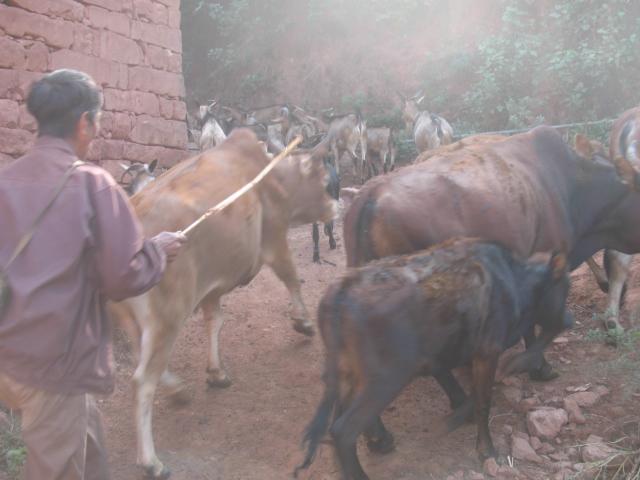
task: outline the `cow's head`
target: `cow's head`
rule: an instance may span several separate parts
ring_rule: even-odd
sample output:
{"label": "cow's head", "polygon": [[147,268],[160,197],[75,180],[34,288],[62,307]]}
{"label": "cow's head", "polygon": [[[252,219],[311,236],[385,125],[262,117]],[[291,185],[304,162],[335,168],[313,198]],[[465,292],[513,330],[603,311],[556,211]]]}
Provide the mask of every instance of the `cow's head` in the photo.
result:
{"label": "cow's head", "polygon": [[282,168],[278,169],[282,179],[289,193],[291,213],[290,224],[298,225],[321,221],[328,222],[336,217],[338,209],[337,202],[327,193],[327,187],[329,180],[329,173],[324,163],[324,158],[328,153],[327,149],[323,146],[312,151],[301,153],[295,153],[282,161]]}
{"label": "cow's head", "polygon": [[637,156],[635,150],[628,147],[626,142],[623,138],[624,134],[624,129],[620,139],[620,149],[621,155],[616,156],[616,158],[610,159],[606,153],[603,145],[599,142],[592,140],[581,134],[577,134],[575,138],[575,150],[581,156],[587,159],[593,159],[597,157],[603,158],[613,163],[619,175],[624,182],[636,190],[640,191],[640,161],[637,160]]}
{"label": "cow's head", "polygon": [[132,196],[141,190],[156,178],[154,172],[157,166],[157,159],[148,164],[140,163],[134,163],[130,165],[120,164],[124,171],[120,180],[121,185],[125,183],[125,177],[130,175],[131,179],[126,187],[126,191]]}

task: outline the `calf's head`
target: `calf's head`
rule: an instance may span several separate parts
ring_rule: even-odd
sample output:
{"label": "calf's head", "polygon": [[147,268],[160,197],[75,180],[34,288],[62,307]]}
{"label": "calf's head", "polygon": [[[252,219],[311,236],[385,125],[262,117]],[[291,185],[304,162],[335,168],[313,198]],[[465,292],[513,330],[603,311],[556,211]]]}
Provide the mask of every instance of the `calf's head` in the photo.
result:
{"label": "calf's head", "polygon": [[335,218],[337,214],[337,202],[327,193],[327,187],[329,180],[329,174],[323,162],[325,152],[321,149],[310,153],[295,153],[282,161],[278,168],[278,174],[288,193],[291,213],[290,225],[300,225],[319,221],[328,222]]}

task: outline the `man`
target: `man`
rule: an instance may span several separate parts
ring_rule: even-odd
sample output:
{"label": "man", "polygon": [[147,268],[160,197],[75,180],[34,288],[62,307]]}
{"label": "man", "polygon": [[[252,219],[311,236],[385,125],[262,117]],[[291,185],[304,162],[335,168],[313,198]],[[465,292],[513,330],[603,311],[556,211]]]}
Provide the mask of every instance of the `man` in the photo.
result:
{"label": "man", "polygon": [[[185,240],[183,234],[164,232],[147,241],[124,192],[107,172],[95,165],[83,164],[74,170],[64,188],[38,226],[28,246],[6,270],[12,294],[8,309],[0,321],[0,402],[22,412],[22,435],[28,451],[24,477],[29,480],[109,479],[100,415],[91,394],[113,392],[114,380],[111,365],[111,329],[105,306],[107,299],[118,300],[144,293],[159,281],[167,263],[177,254]],[[101,103],[101,94],[92,79],[84,73],[71,70],[57,70],[31,85],[26,107],[38,122],[38,139],[29,152],[0,171],[0,266],[4,267],[21,238],[50,200],[65,173],[76,160],[84,158],[91,142],[98,132]]]}

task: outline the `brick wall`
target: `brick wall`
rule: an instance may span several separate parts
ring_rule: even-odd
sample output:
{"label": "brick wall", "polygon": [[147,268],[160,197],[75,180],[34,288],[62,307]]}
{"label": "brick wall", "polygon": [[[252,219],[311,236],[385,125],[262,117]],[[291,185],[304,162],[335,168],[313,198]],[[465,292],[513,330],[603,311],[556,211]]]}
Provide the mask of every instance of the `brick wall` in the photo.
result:
{"label": "brick wall", "polygon": [[89,73],[103,89],[104,108],[100,138],[93,141],[89,158],[98,161],[113,174],[119,172],[118,162],[129,160],[147,162],[157,158],[162,166],[170,166],[186,156],[187,133],[182,66],[179,0],[4,0],[0,0],[0,167],[24,153],[34,141],[36,128],[35,121],[28,113],[24,104],[29,85],[46,72],[61,68],[75,68]]}

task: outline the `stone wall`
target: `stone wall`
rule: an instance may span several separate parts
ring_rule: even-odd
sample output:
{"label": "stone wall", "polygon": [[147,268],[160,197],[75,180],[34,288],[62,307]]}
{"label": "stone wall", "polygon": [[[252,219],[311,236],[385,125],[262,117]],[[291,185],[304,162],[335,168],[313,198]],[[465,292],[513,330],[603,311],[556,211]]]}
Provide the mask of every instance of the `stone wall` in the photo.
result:
{"label": "stone wall", "polygon": [[61,68],[75,68],[89,73],[101,87],[104,95],[104,108],[100,137],[91,145],[90,160],[97,160],[113,174],[119,172],[118,162],[127,161],[148,162],[157,158],[162,166],[170,166],[186,156],[187,133],[184,83],[182,75],[182,42],[181,38],[179,0],[4,0],[0,0],[0,167],[24,153],[34,141],[36,128],[35,120],[28,114],[24,102],[30,84],[46,72]]}

